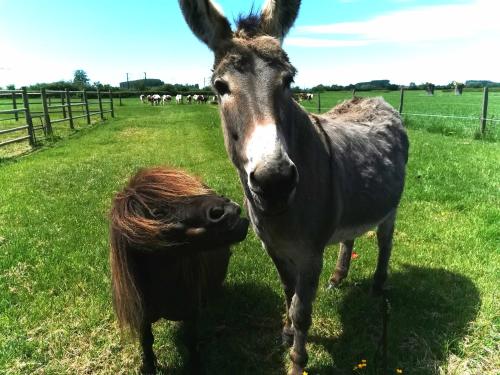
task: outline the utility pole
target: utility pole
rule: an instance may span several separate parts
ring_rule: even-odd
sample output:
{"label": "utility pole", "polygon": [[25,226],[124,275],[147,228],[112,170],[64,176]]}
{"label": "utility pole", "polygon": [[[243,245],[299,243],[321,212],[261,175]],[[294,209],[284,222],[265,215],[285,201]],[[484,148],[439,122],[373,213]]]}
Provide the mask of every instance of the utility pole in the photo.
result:
{"label": "utility pole", "polygon": [[129,73],[126,73],[127,89],[129,90],[130,89],[129,84]]}
{"label": "utility pole", "polygon": [[146,72],[144,72],[144,86],[146,89]]}

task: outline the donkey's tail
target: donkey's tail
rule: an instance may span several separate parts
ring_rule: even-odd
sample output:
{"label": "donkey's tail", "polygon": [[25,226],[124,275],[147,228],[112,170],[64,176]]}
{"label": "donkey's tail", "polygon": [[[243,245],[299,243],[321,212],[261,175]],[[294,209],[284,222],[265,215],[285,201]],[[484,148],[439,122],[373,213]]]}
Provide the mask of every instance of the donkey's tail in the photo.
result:
{"label": "donkey's tail", "polygon": [[135,276],[135,265],[128,252],[129,248],[128,242],[119,229],[114,226],[112,221],[110,229],[110,261],[112,280],[112,293],[114,309],[121,329],[127,331],[134,337],[138,336],[144,316],[144,311],[141,294],[137,287]]}

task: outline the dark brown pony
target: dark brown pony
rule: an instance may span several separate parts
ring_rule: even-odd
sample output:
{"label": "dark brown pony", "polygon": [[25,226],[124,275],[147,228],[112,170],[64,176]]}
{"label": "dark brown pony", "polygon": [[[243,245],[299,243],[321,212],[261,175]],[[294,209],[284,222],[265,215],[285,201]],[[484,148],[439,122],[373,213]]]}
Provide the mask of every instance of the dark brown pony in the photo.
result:
{"label": "dark brown pony", "polygon": [[226,275],[230,254],[229,245],[244,240],[248,227],[248,220],[240,217],[241,210],[238,205],[226,198],[217,195],[196,179],[182,171],[160,167],[140,170],[129,182],[125,188],[115,196],[110,213],[110,257],[114,306],[120,327],[140,339],[142,350],[142,362],[141,373],[156,373],[156,360],[152,347],[154,340],[150,325],[161,318],[187,322],[193,371],[199,367],[195,338],[196,320],[201,307],[209,295],[220,287]]}

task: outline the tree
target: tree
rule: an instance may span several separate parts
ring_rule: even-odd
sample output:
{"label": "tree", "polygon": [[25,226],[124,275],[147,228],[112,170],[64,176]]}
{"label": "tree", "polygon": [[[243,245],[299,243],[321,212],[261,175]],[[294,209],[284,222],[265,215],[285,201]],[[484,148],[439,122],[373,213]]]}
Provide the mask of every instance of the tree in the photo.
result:
{"label": "tree", "polygon": [[9,90],[15,90],[15,86],[14,84],[10,84],[6,86],[6,89]]}
{"label": "tree", "polygon": [[431,96],[434,95],[435,85],[432,83],[428,82],[425,84],[426,88],[425,87],[427,94]]}
{"label": "tree", "polygon": [[79,69],[74,72],[74,76],[73,83],[77,85],[81,88],[84,88],[88,86],[90,81],[90,80],[87,75],[87,73],[83,70]]}

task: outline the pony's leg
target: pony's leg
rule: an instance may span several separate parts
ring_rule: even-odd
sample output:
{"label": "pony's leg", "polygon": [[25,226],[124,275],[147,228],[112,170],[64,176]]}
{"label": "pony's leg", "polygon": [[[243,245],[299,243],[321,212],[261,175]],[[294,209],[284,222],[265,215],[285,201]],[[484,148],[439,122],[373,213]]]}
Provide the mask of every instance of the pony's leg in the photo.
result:
{"label": "pony's leg", "polygon": [[293,296],[295,292],[296,280],[296,271],[292,262],[279,258],[274,255],[270,255],[278,271],[286,299],[286,317],[282,332],[282,343],[287,346],[291,346],[293,344],[294,336],[294,331],[289,313]]}
{"label": "pony's leg", "polygon": [[322,251],[310,255],[307,259],[303,259],[298,266],[298,277],[295,291],[289,313],[294,327],[294,342],[290,355],[292,362],[292,367],[288,375],[302,375],[308,360],[308,355],[305,347],[307,338],[308,330],[312,322],[312,306],[316,293],[323,262],[322,255]]}
{"label": "pony's leg", "polygon": [[140,371],[141,374],[156,374],[156,357],[153,350],[154,337],[152,331],[152,326],[151,322],[143,322],[141,329],[140,336],[140,342],[142,350],[142,363]]}
{"label": "pony's leg", "polygon": [[376,270],[374,276],[374,281],[372,290],[375,295],[379,295],[382,293],[384,284],[387,278],[388,266],[389,260],[391,255],[393,235],[396,215],[396,210],[395,210],[381,223],[380,223],[377,229],[377,238],[379,250],[378,260]]}
{"label": "pony's leg", "polygon": [[351,257],[354,244],[354,240],[346,240],[340,244],[339,254],[334,272],[331,276],[330,281],[329,288],[331,288],[339,286],[342,280],[347,277],[350,265]]}
{"label": "pony's leg", "polygon": [[197,313],[194,318],[185,321],[184,324],[186,337],[186,341],[188,348],[190,357],[189,358],[190,374],[197,375],[201,373],[201,365],[199,349],[198,324],[199,317]]}

